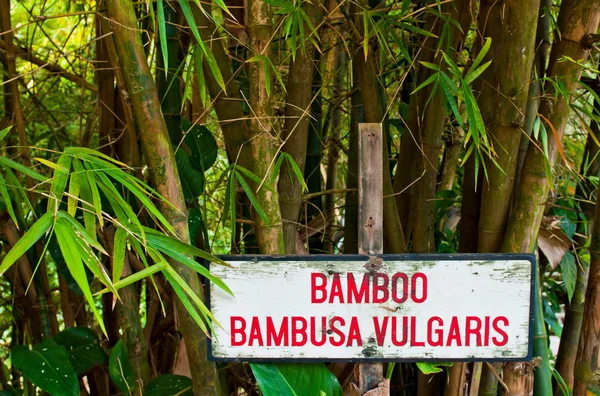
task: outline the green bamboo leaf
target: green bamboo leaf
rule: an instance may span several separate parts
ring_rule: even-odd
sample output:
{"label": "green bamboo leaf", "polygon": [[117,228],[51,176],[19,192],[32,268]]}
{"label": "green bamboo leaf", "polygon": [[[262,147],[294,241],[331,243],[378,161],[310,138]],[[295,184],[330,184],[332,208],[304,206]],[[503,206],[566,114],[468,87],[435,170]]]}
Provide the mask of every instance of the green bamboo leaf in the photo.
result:
{"label": "green bamboo leaf", "polygon": [[0,131],[0,141],[2,141],[7,135],[12,128],[14,126],[10,125],[7,127],[6,127]]}
{"label": "green bamboo leaf", "polygon": [[[177,284],[181,288],[194,304],[197,309],[204,317],[207,324],[215,323],[222,328],[221,324],[220,324],[208,309],[200,298],[182,277],[181,277],[172,267],[168,266],[163,270],[163,274],[169,278]],[[174,284],[170,281],[171,285]]]}
{"label": "green bamboo leaf", "polygon": [[65,220],[69,222],[74,229],[77,234],[85,243],[101,252],[102,253],[108,256],[108,254],[104,248],[97,240],[95,234],[90,234],[88,230],[81,225],[75,218],[68,213],[60,209],[57,213],[57,217]]}
{"label": "green bamboo leaf", "polygon": [[258,185],[262,184],[262,188],[266,188],[269,191],[276,194],[277,192],[273,187],[269,186],[268,187],[268,183],[262,183],[262,179],[247,169],[239,165],[235,165],[234,170],[238,171],[244,175],[244,176],[252,181]]}
{"label": "green bamboo leaf", "polygon": [[21,185],[19,181],[10,168],[6,167],[0,165],[0,166],[5,172],[6,181],[8,182],[10,187],[14,193],[15,199],[17,202],[16,208],[22,208],[25,204],[27,211],[33,213],[35,216],[35,211],[25,192],[26,191]]}
{"label": "green bamboo leaf", "polygon": [[42,158],[34,157],[33,159],[55,170],[56,171],[64,173],[68,173],[69,171],[68,169],[63,167],[60,165],[47,160]]}
{"label": "green bamboo leaf", "polygon": [[443,371],[443,367],[450,367],[454,364],[452,363],[436,362],[433,363],[417,362],[417,366],[422,373],[428,375],[426,374],[431,374],[441,372]]}
{"label": "green bamboo leaf", "polygon": [[147,235],[148,245],[192,269],[208,279],[229,294],[234,295],[228,287],[222,280],[212,275],[209,270],[188,256],[188,255],[201,258],[208,261],[218,264],[229,266],[230,265],[204,251],[191,245],[182,242],[176,239],[159,234],[149,233]]}
{"label": "green bamboo leaf", "polygon": [[437,65],[429,62],[423,61],[419,61],[422,65],[428,68],[437,72],[440,72],[440,67]]}
{"label": "green bamboo leaf", "polygon": [[50,196],[48,202],[47,211],[52,212],[58,209],[63,196],[69,175],[69,171],[71,163],[71,157],[63,153],[58,159],[57,163],[57,167],[54,173],[53,181],[50,190]]}
{"label": "green bamboo leaf", "polygon": [[[180,277],[177,279],[173,277],[171,273],[166,270],[171,267],[167,266],[166,265],[163,271],[163,274],[169,283],[188,313],[203,332],[208,336],[208,331],[205,322],[207,319],[200,316],[197,309],[183,289],[182,284],[186,283]],[[179,283],[181,280],[181,284]]]}
{"label": "green bamboo leaf", "polygon": [[240,174],[234,171],[236,177],[240,185],[243,189],[257,213],[263,221],[263,222],[268,223],[269,220],[260,203],[257,199],[254,193],[250,187],[244,179]]}
{"label": "green bamboo leaf", "polygon": [[81,173],[73,172],[70,176],[68,196],[67,198],[68,204],[68,212],[71,216],[75,216],[78,204],[78,200],[81,189],[81,180],[82,176]]}
{"label": "green bamboo leaf", "polygon": [[473,62],[471,66],[470,70],[472,70],[476,69],[483,60],[488,51],[489,51],[491,44],[492,41],[490,37],[488,37],[485,42],[482,48]]}
{"label": "green bamboo leaf", "polygon": [[303,174],[298,165],[294,159],[291,155],[287,153],[283,153],[290,164],[294,172],[299,183],[301,184],[303,193],[304,192],[308,192],[308,187],[305,182]]}
{"label": "green bamboo leaf", "polygon": [[113,293],[116,298],[120,300],[120,297],[117,291],[114,287],[110,279],[110,277],[106,269],[88,245],[87,245],[80,239],[76,238],[76,247],[82,260],[85,265],[91,272],[94,276],[98,280],[109,289],[109,291]]}
{"label": "green bamboo leaf", "polygon": [[419,91],[423,88],[429,85],[438,79],[439,75],[438,73],[435,73],[432,75],[421,84],[414,90],[411,93],[411,95]]}
{"label": "green bamboo leaf", "polygon": [[[193,34],[204,54],[208,65],[215,79],[223,91],[227,90],[221,73],[217,63],[212,53],[206,46],[202,39],[197,26],[191,9],[188,0],[178,0],[182,10],[187,22],[191,29]],[[202,7],[199,8],[204,12]]]}
{"label": "green bamboo leaf", "polygon": [[0,173],[0,195],[4,202],[7,211],[18,230],[19,227],[19,223],[17,220],[12,201],[9,194],[5,180]]}
{"label": "green bamboo leaf", "polygon": [[56,220],[54,230],[59,246],[69,271],[80,288],[92,311],[103,333],[107,335],[106,329],[101,315],[96,307],[87,278],[84,266],[78,249],[73,248],[77,243],[77,238],[71,226],[65,219],[60,218]]}
{"label": "green bamboo leaf", "polygon": [[167,79],[168,73],[168,64],[169,66],[168,57],[168,45],[166,35],[166,25],[163,0],[157,0],[158,22],[159,38],[161,50],[163,57],[163,62],[165,75],[165,79]]}
{"label": "green bamboo leaf", "polygon": [[418,34],[428,37],[436,38],[438,37],[434,34],[426,30],[419,28],[408,23],[402,22],[397,23],[400,27],[404,29],[412,32]]}
{"label": "green bamboo leaf", "polygon": [[94,208],[101,230],[104,225],[104,221],[102,213],[102,205],[100,195],[95,177],[94,172],[86,171],[85,173],[91,195],[93,208]]}
{"label": "green bamboo leaf", "polygon": [[482,74],[488,67],[491,63],[492,61],[490,60],[478,68],[476,69],[471,68],[465,77],[465,81],[468,85],[469,84]]}
{"label": "green bamboo leaf", "polygon": [[90,211],[95,209],[93,202],[93,197],[86,173],[81,163],[78,159],[74,158],[72,164],[76,174],[78,174],[80,183],[80,188],[81,206],[83,215],[84,225],[89,234],[93,236],[96,240],[96,216]]}
{"label": "green bamboo leaf", "polygon": [[122,271],[124,265],[124,261],[126,252],[126,233],[124,229],[118,226],[114,235],[113,252],[113,265],[112,282],[114,283],[120,280]]}
{"label": "green bamboo leaf", "polygon": [[194,48],[194,54],[195,68],[197,79],[200,96],[201,102],[204,107],[207,103],[207,97],[206,93],[207,89],[205,85],[205,81],[204,72],[202,65],[203,61],[203,54],[199,48],[196,45]]}
{"label": "green bamboo leaf", "polygon": [[131,169],[128,165],[109,156],[101,152],[91,149],[83,147],[69,147],[64,150],[65,153],[70,155],[75,158],[83,159],[100,164],[104,163],[107,164],[111,164],[112,167],[117,166]]}
{"label": "green bamboo leaf", "polygon": [[0,164],[17,171],[18,172],[30,177],[35,180],[42,182],[47,182],[48,178],[44,176],[37,172],[36,172],[25,166],[16,162],[2,156],[0,156]]}
{"label": "green bamboo leaf", "polygon": [[53,212],[48,212],[40,217],[9,251],[0,265],[0,275],[4,274],[9,267],[13,264],[35,244],[50,228],[53,222]]}
{"label": "green bamboo leaf", "polygon": [[[113,283],[113,287],[118,290],[131,285],[139,281],[151,276],[156,273],[163,271],[168,264],[165,262],[155,264],[122,279],[117,282]],[[104,289],[95,294],[104,294],[110,291],[109,289]]]}

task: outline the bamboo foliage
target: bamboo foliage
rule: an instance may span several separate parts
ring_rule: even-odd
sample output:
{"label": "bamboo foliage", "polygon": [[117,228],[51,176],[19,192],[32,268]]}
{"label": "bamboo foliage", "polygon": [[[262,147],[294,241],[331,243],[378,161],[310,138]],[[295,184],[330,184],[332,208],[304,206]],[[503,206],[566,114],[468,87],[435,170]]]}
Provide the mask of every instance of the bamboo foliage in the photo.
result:
{"label": "bamboo foliage", "polygon": [[[594,355],[598,342],[596,324],[597,221],[593,221],[598,181],[598,94],[594,90],[598,75],[597,51],[599,6],[595,0],[474,1],[390,1],[218,0],[207,2],[187,0],[68,2],[0,2],[0,249],[0,335],[0,391],[76,395],[84,386],[89,394],[315,394],[370,393],[436,395],[559,394],[598,392]],[[370,161],[379,165],[383,189],[368,192],[383,205],[382,253],[540,252],[533,309],[534,362],[455,364],[446,367],[423,363],[357,365],[345,364],[216,364],[207,361],[208,335],[217,324],[204,303],[203,282],[212,282],[228,293],[227,285],[206,270],[203,260],[219,261],[209,254],[310,254],[328,252],[358,253],[361,231],[358,190],[359,124],[365,122],[381,124],[382,152]],[[52,350],[69,378],[57,388],[27,365]],[[89,359],[69,359],[67,340],[90,346]],[[556,360],[547,346],[561,340]],[[548,250],[548,232],[560,238]],[[592,279],[586,291],[588,262]],[[556,317],[565,309],[565,323]]]}

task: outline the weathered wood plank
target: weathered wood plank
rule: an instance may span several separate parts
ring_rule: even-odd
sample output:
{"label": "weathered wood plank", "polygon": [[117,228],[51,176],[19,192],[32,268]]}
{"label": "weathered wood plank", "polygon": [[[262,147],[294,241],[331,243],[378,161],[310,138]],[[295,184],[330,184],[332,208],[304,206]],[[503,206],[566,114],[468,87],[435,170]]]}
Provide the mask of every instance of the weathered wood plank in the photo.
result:
{"label": "weathered wood plank", "polygon": [[358,172],[359,184],[359,231],[359,254],[383,254],[383,176],[382,172],[383,166],[382,151],[383,139],[382,124],[376,123],[360,123],[359,128],[359,168]]}
{"label": "weathered wood plank", "polygon": [[[359,137],[358,152],[359,211],[358,210],[359,224],[359,253],[364,254],[383,254],[383,129],[381,123],[360,123],[358,129]],[[359,394],[363,394],[378,387],[379,384],[385,384],[384,363],[362,363],[355,366],[354,370],[355,382]],[[389,385],[383,391],[382,396],[389,394]]]}

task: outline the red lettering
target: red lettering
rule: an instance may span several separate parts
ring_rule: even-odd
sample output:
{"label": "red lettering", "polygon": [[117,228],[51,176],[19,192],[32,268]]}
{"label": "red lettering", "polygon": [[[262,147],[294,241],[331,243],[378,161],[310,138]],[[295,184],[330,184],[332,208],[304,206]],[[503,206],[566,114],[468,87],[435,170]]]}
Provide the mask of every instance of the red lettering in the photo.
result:
{"label": "red lettering", "polygon": [[[231,316],[230,318],[231,346],[241,346],[245,344],[246,340],[246,336],[245,332],[246,322],[244,318],[239,316]],[[241,335],[241,340],[239,341],[236,340],[236,335]],[[235,323],[239,323],[240,325],[238,328]]]}
{"label": "red lettering", "polygon": [[[416,272],[412,277],[411,280],[411,299],[416,303],[420,303],[424,302],[427,298],[427,278],[425,274],[420,272]],[[417,281],[421,278],[421,296],[417,298]]]}
{"label": "red lettering", "polygon": [[[408,288],[409,288],[407,275],[403,273],[395,273],[392,278],[392,298],[394,302],[399,303],[403,303],[407,300],[408,296]],[[398,298],[398,278],[402,278],[402,297]]]}
{"label": "red lettering", "polygon": [[484,335],[484,346],[489,346],[490,326],[490,318],[489,316],[485,316]]}
{"label": "red lettering", "polygon": [[[320,346],[324,345],[326,341],[327,319],[326,317],[321,317],[321,329],[317,330],[315,321],[316,321],[315,317],[311,317],[310,319],[312,331],[311,332],[311,341],[312,345],[316,346]],[[317,341],[316,337],[317,333],[321,333],[321,339]]]}
{"label": "red lettering", "polygon": [[[465,345],[470,346],[471,335],[476,335],[476,346],[482,346],[482,339],[481,334],[482,322],[480,318],[475,316],[466,316],[465,339]],[[472,326],[472,322],[476,323],[475,327]]]}
{"label": "red lettering", "polygon": [[406,345],[408,337],[408,317],[403,315],[402,319],[403,320],[402,327],[402,339],[398,341],[397,335],[397,331],[398,327],[397,323],[397,316],[392,316],[392,342],[394,346],[402,346]]}
{"label": "red lettering", "polygon": [[389,318],[390,317],[387,316],[383,317],[383,322],[381,325],[379,322],[379,317],[373,317],[374,324],[377,342],[378,346],[383,346],[384,341],[386,333],[387,326]]}
{"label": "red lettering", "polygon": [[[439,328],[433,329],[433,321],[437,322],[439,326],[443,326],[443,319],[437,316],[429,318],[427,326],[428,326],[427,333],[427,341],[430,346],[443,346],[443,329]],[[435,341],[432,336],[435,334],[437,337]]]}
{"label": "red lettering", "polygon": [[502,329],[498,326],[498,322],[502,321],[504,326],[508,326],[509,325],[509,321],[506,317],[502,316],[498,316],[500,317],[497,317],[493,320],[492,325],[494,329],[501,337],[499,340],[497,337],[492,337],[492,342],[497,346],[503,346],[507,344],[508,340],[508,334]]}
{"label": "red lettering", "polygon": [[411,319],[411,346],[420,347],[425,345],[423,341],[418,341],[416,340],[417,334],[416,321],[416,317],[412,316]]}
{"label": "red lettering", "polygon": [[448,337],[446,344],[446,346],[452,346],[452,342],[455,341],[457,346],[462,346],[462,342],[460,334],[460,331],[458,322],[458,318],[455,316],[453,316],[452,319]]}
{"label": "red lettering", "polygon": [[357,346],[362,346],[362,342],[360,330],[357,317],[352,317],[350,324],[349,333],[347,342],[346,346],[352,346],[352,342],[355,341]]}
{"label": "red lettering", "polygon": [[289,346],[288,327],[288,317],[283,317],[281,325],[278,334],[276,331],[273,320],[270,316],[266,318],[266,341],[267,346]]}
{"label": "red lettering", "polygon": [[354,303],[352,302],[361,303],[369,303],[369,278],[367,274],[364,274],[362,282],[359,291],[357,288],[354,277],[352,273],[347,273],[348,295],[348,303]]}
{"label": "red lettering", "polygon": [[258,346],[263,346],[263,340],[261,332],[260,324],[258,320],[258,317],[253,317],[252,320],[250,335],[248,341],[248,345],[253,347],[255,340],[258,344]]}
{"label": "red lettering", "polygon": [[329,298],[329,303],[334,303],[334,301],[337,296],[339,304],[340,303],[344,303],[344,300],[343,293],[341,285],[340,276],[337,272],[333,276],[332,281],[332,285]]}
{"label": "red lettering", "polygon": [[334,346],[338,347],[343,345],[345,340],[345,336],[343,332],[339,329],[338,329],[334,323],[339,322],[341,326],[345,326],[345,322],[343,318],[336,316],[330,320],[330,329],[334,334],[339,336],[339,340],[335,340],[333,334],[330,338],[330,342],[332,346]]}
{"label": "red lettering", "polygon": [[[326,289],[327,279],[324,274],[318,273],[311,273],[311,303],[322,303],[326,301],[327,297],[327,293]],[[317,292],[321,292],[321,296],[317,298]],[[321,284],[317,284],[317,280],[321,280]]]}
{"label": "red lettering", "polygon": [[[298,316],[291,316],[292,326],[292,336],[291,334],[292,341],[291,346],[304,346],[307,342],[308,338],[306,333],[307,327],[307,322],[305,318]],[[298,336],[300,336],[300,340],[298,340]],[[297,325],[300,324],[300,327]]]}
{"label": "red lettering", "polygon": [[[373,303],[383,303],[387,301],[389,297],[388,284],[389,286],[389,279],[387,275],[383,273],[376,273],[373,278]],[[379,278],[383,279],[383,284],[379,285]],[[379,297],[379,292],[383,293],[383,297]]]}

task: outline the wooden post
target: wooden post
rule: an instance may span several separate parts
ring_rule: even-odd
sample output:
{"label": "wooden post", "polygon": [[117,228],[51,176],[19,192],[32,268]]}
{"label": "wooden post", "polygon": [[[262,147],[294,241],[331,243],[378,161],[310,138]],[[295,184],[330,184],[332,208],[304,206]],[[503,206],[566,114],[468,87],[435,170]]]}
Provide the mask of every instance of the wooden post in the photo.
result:
{"label": "wooden post", "polygon": [[[359,128],[359,142],[358,146],[359,156],[358,182],[359,186],[359,210],[358,217],[359,231],[358,244],[359,254],[383,254],[383,248],[383,129],[381,123],[360,123]],[[389,382],[385,379],[383,363],[362,363],[356,365],[354,369],[356,392],[361,395],[378,396],[389,396]]]}

